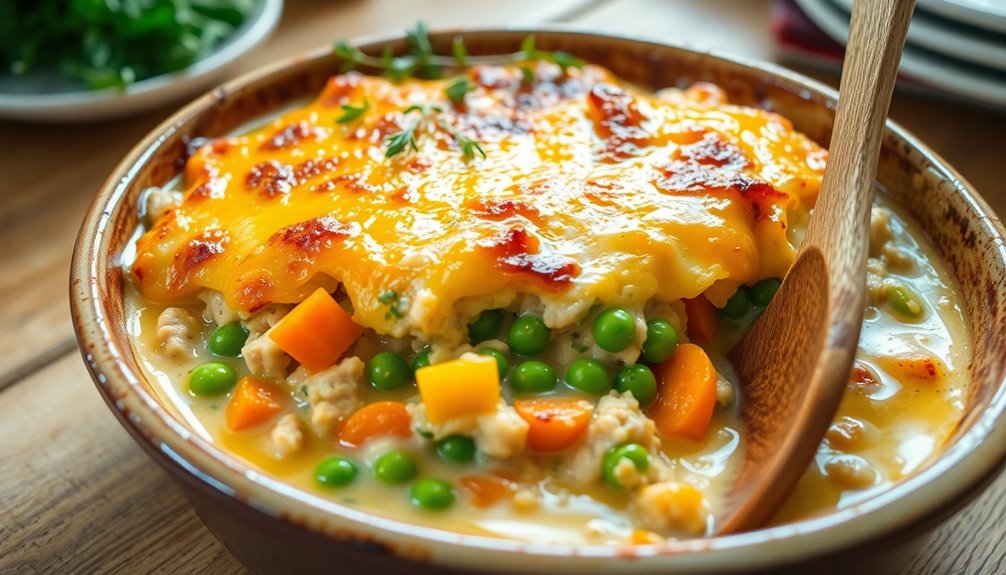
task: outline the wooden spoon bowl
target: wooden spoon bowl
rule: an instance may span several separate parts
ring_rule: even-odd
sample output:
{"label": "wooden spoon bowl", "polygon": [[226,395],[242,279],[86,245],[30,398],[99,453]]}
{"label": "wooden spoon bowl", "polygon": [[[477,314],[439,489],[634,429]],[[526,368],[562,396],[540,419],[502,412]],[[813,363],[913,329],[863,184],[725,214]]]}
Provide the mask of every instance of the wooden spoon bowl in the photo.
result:
{"label": "wooden spoon bowl", "polygon": [[719,533],[729,533],[762,526],[781,506],[810,463],[838,407],[855,354],[863,317],[869,224],[876,170],[884,125],[915,0],[860,0],[854,7],[829,158],[822,186],[804,242],[772,303],[730,355],[743,385],[742,411],[746,434],[742,465],[726,497],[726,508],[718,522]]}

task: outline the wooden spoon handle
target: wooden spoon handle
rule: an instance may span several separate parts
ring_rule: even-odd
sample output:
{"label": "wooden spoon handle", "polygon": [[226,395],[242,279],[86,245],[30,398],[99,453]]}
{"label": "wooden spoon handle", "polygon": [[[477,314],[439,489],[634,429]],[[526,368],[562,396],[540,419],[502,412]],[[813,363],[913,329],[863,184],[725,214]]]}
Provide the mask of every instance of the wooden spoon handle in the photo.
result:
{"label": "wooden spoon handle", "polygon": [[866,238],[872,204],[873,188],[885,120],[891,99],[901,53],[915,0],[855,0],[853,8],[849,40],[843,66],[839,103],[829,149],[832,163],[824,175],[821,192],[805,240],[805,247],[817,247],[831,264],[831,284],[836,287],[863,281],[867,252],[850,253],[847,249],[849,238]]}

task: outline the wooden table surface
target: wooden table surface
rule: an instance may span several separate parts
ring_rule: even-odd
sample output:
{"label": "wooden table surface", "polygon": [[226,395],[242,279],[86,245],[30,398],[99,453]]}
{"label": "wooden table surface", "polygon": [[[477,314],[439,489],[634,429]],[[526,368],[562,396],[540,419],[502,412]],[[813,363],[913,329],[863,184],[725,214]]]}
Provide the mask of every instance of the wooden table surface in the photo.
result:
{"label": "wooden table surface", "polygon": [[[4,182],[0,199],[0,321],[0,391],[0,573],[242,573],[246,571],[201,525],[166,475],[138,449],[106,409],[88,377],[77,352],[68,315],[67,280],[71,249],[84,211],[107,174],[130,147],[172,111],[170,107],[139,117],[97,125],[34,125],[0,122],[0,155]],[[602,31],[658,37],[770,60],[777,58],[769,35],[773,4],[768,0],[546,0],[408,0],[288,0],[282,23],[272,39],[238,66],[238,73],[339,38],[402,30],[421,17],[432,26],[479,26],[559,22]],[[1000,214],[1006,213],[1006,139],[1006,115],[898,92],[891,115],[947,159],[980,190]],[[1006,474],[967,509],[933,533],[926,544],[898,559],[886,573],[1006,573]],[[835,77],[819,76],[834,85]]]}

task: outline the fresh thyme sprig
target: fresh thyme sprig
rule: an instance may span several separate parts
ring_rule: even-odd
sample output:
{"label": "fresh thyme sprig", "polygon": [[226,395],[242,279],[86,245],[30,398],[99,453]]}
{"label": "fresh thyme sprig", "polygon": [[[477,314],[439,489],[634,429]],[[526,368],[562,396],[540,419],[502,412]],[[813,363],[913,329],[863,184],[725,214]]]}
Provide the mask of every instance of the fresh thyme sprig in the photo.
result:
{"label": "fresh thyme sprig", "polygon": [[335,120],[339,124],[345,124],[350,123],[358,119],[370,109],[370,104],[368,100],[364,99],[362,104],[359,105],[345,104],[341,106],[343,113]]}
{"label": "fresh thyme sprig", "polygon": [[542,51],[537,49],[534,35],[524,37],[519,51],[507,54],[480,56],[470,56],[461,37],[454,37],[452,45],[452,57],[434,54],[425,23],[420,22],[406,34],[410,50],[405,55],[395,56],[387,48],[381,57],[366,54],[345,40],[338,40],[334,46],[335,53],[344,59],[343,70],[347,71],[362,66],[383,70],[391,79],[398,80],[408,77],[441,78],[447,70],[486,64],[492,65],[515,64],[532,61],[546,61],[555,63],[563,69],[583,67],[584,62],[571,54],[561,51]]}
{"label": "fresh thyme sprig", "polygon": [[[545,61],[554,63],[566,71],[570,68],[581,68],[584,61],[566,52],[537,50],[535,35],[528,35],[523,39],[519,51],[507,54],[480,56],[470,56],[461,36],[453,38],[451,57],[434,54],[428,30],[424,22],[418,22],[415,27],[407,32],[408,53],[396,57],[388,45],[380,56],[368,55],[344,39],[334,43],[334,52],[343,59],[343,72],[363,66],[381,70],[391,79],[397,82],[409,77],[436,79],[444,76],[446,71],[461,69],[474,65],[518,65],[525,83],[532,84],[536,79],[529,62]],[[417,134],[426,122],[432,120],[437,127],[451,134],[460,147],[465,161],[474,160],[476,153],[485,158],[486,153],[478,142],[466,136],[443,117],[444,108],[433,104],[411,106],[403,111],[403,115],[420,112],[419,118],[409,126],[387,136],[385,157],[391,158],[409,150],[418,151]],[[457,106],[463,104],[466,95],[475,89],[467,77],[459,76],[444,89],[448,100]],[[343,105],[343,113],[336,121],[341,124],[351,122],[362,116],[370,108],[366,99],[361,106]]]}
{"label": "fresh thyme sprig", "polygon": [[477,153],[486,159],[486,153],[478,142],[466,136],[444,118],[444,108],[435,104],[411,105],[403,111],[403,115],[419,113],[419,118],[409,126],[398,132],[390,134],[386,139],[387,147],[384,157],[391,158],[407,150],[418,151],[416,134],[427,121],[433,121],[437,127],[451,134],[460,147],[465,161],[472,161]]}

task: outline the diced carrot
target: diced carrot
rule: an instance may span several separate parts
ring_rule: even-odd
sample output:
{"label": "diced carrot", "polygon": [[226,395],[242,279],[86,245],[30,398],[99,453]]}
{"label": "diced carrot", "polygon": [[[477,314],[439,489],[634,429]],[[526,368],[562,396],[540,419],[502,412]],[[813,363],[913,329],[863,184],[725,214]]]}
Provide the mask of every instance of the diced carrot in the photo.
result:
{"label": "diced carrot", "polygon": [[339,432],[339,442],[348,447],[357,447],[378,436],[395,436],[405,439],[409,438],[412,434],[410,417],[403,403],[396,401],[380,401],[366,405],[351,415],[343,425]]}
{"label": "diced carrot", "polygon": [[362,329],[323,288],[319,288],[310,296],[297,305],[268,332],[269,337],[283,350],[311,372],[316,372],[333,365],[362,333]]}
{"label": "diced carrot", "polygon": [[467,494],[473,505],[479,508],[487,508],[513,496],[517,489],[514,482],[494,475],[467,475],[458,478],[458,485]]}
{"label": "diced carrot", "polygon": [[492,356],[478,356],[458,359],[421,368],[416,371],[415,376],[420,395],[425,406],[427,419],[434,424],[444,423],[455,418],[480,415],[495,412],[498,407],[500,392],[498,365]]}
{"label": "diced carrot", "polygon": [[889,356],[880,357],[877,361],[884,369],[893,375],[920,381],[933,381],[942,377],[945,372],[945,368],[940,360],[922,351],[912,351]]}
{"label": "diced carrot", "polygon": [[527,444],[530,449],[537,452],[551,452],[560,451],[574,444],[586,432],[594,406],[586,400],[566,397],[539,397],[518,399],[514,403],[514,407],[519,416],[529,424]]}
{"label": "diced carrot", "polygon": [[653,369],[658,381],[658,395],[648,413],[662,434],[670,436],[681,436],[697,441],[703,438],[709,425],[716,402],[717,374],[709,358],[703,349],[693,344],[680,344],[670,358]]}
{"label": "diced carrot", "polygon": [[241,379],[235,388],[226,408],[225,418],[227,427],[231,431],[240,431],[263,423],[274,417],[282,411],[282,405],[277,399],[277,394],[268,383],[253,377],[248,376]]}
{"label": "diced carrot", "polygon": [[635,545],[643,545],[660,543],[664,540],[657,534],[648,530],[640,528],[637,528],[632,531],[630,538],[630,542]]}
{"label": "diced carrot", "polygon": [[717,338],[719,326],[719,319],[717,309],[702,295],[696,298],[683,300],[686,312],[687,326],[686,330],[689,338],[694,341],[710,343]]}

